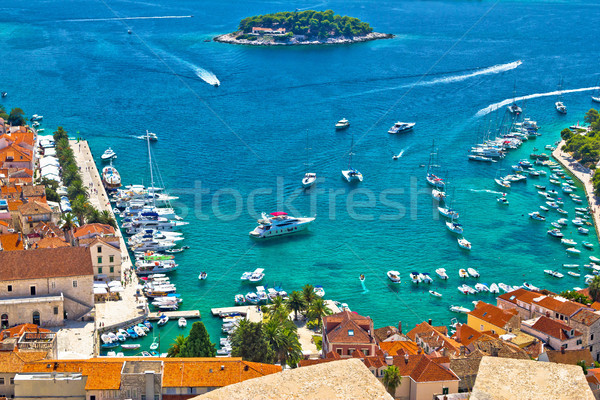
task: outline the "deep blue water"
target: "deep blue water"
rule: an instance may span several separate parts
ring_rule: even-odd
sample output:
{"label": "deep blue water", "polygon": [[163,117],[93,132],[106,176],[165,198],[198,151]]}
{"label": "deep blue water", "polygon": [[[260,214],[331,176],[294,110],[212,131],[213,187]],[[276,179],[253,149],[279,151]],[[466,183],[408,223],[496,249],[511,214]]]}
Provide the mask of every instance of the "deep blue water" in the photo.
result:
{"label": "deep blue water", "polygon": [[[457,292],[459,267],[475,267],[482,273],[481,281],[520,284],[525,280],[555,291],[583,285],[583,278],[548,278],[542,271],[570,261],[582,264],[591,252],[584,250],[578,262],[567,256],[561,244],[545,234],[550,225],[532,221],[525,216],[543,203],[530,182],[512,185],[509,208],[497,206],[493,178],[533,151],[557,140],[561,129],[581,119],[591,106],[590,91],[563,95],[569,114],[561,117],[554,112],[555,96],[532,98],[525,103],[526,114],[540,123],[542,135],[494,166],[469,163],[465,155],[486,127],[499,123],[501,112],[477,117],[478,110],[516,95],[553,92],[562,76],[565,90],[589,87],[597,84],[599,41],[589,40],[597,31],[596,4],[581,1],[545,2],[437,1],[225,2],[83,1],[72,2],[12,1],[0,6],[1,90],[10,92],[3,105],[44,115],[44,126],[49,132],[61,124],[73,135],[87,138],[97,158],[109,145],[119,154],[116,163],[125,183],[149,183],[145,143],[134,138],[148,129],[160,135],[152,150],[166,186],[181,199],[176,203],[189,225],[183,229],[191,249],[177,257],[181,268],[172,276],[184,298],[184,307],[200,309],[214,341],[218,341],[219,321],[209,316],[210,307],[233,305],[233,295],[249,291],[238,282],[241,272],[263,266],[267,271],[266,284],[281,283],[288,292],[308,283],[324,285],[328,298],[348,303],[353,310],[373,317],[378,327],[402,320],[406,328],[432,317],[435,323],[447,323],[452,316],[446,308],[451,304],[470,306],[471,299]],[[395,39],[351,45],[285,48],[254,48],[203,41],[218,34],[232,31],[244,16],[296,9],[329,9],[367,21],[379,32],[395,33]],[[438,147],[441,170],[450,180],[449,190],[474,251],[461,251],[436,212],[423,177],[433,139]],[[247,236],[255,225],[256,213],[284,210],[303,215],[318,215],[309,234],[258,244]],[[442,265],[450,272],[450,282],[434,282],[433,289],[444,294],[443,299],[431,298],[424,286],[415,287],[408,280],[409,271],[432,272]],[[353,164],[366,178],[359,186],[350,186],[341,180],[340,170],[346,167],[352,135],[355,143]],[[322,179],[311,193],[298,190],[305,169],[307,132],[313,169]],[[386,132],[396,120],[417,121],[415,132],[394,136]],[[114,17],[190,15],[194,18],[107,20]],[[384,276],[390,268],[401,271],[404,283],[393,287]],[[348,131],[335,132],[332,125],[344,116],[353,123]],[[197,76],[217,76],[222,85],[216,89]],[[176,326],[164,328],[165,341],[179,332]],[[580,243],[581,238],[571,225],[564,231]],[[367,277],[365,294],[357,277],[363,272]],[[197,274],[208,270],[209,279],[199,284]],[[573,218],[573,203],[567,199],[564,206]],[[403,158],[394,162],[390,156],[403,150]]]}

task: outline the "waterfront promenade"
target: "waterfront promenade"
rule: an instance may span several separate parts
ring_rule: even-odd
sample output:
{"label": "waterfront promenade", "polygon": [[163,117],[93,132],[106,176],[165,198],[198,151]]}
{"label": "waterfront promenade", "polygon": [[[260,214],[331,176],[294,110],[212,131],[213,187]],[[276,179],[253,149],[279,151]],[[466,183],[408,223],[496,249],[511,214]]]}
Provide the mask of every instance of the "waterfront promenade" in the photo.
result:
{"label": "waterfront promenade", "polygon": [[[561,141],[552,154],[552,156],[579,180],[584,186],[588,202],[592,212],[595,227],[597,232],[600,225],[600,198],[595,195],[592,181],[593,171],[583,166],[569,154],[562,151],[565,142]],[[600,234],[598,237],[600,242]]]}
{"label": "waterfront promenade", "polygon": [[[121,272],[121,280],[125,289],[121,294],[121,300],[95,304],[95,327],[116,325],[145,315],[145,298],[141,296],[136,297],[137,286],[138,282],[135,273],[130,274],[133,278],[129,284],[125,282],[132,269],[132,265],[121,230],[116,226],[115,231],[120,241],[120,245],[122,261]],[[114,219],[114,215],[108,196],[102,184],[101,177],[95,163],[87,141],[83,140],[70,140],[70,145],[73,150],[76,162],[79,168],[84,187],[88,188],[89,202],[100,211],[108,211]],[[94,349],[97,355],[98,349]]]}

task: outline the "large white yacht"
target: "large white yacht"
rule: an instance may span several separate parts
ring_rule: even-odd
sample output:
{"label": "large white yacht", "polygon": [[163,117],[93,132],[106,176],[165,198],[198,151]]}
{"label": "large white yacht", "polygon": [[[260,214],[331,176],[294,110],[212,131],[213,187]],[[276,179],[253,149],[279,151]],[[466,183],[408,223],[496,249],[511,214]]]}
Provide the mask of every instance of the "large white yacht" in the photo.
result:
{"label": "large white yacht", "polygon": [[308,218],[297,218],[288,216],[288,214],[284,212],[275,212],[268,215],[262,212],[262,218],[258,220],[259,225],[254,230],[250,232],[250,236],[260,239],[296,233],[305,230],[315,219],[314,217]]}

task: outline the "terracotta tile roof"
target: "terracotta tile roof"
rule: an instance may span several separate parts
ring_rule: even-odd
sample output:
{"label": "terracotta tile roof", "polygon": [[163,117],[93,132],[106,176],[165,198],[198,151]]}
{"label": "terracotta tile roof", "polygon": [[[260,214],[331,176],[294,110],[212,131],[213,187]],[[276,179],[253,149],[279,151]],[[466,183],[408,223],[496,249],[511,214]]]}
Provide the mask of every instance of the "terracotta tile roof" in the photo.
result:
{"label": "terracotta tile roof", "polygon": [[367,323],[371,323],[371,318],[362,316],[356,313],[348,311],[342,311],[342,312],[335,314],[323,317],[323,323],[340,323],[349,320],[359,321]]}
{"label": "terracotta tile roof", "polygon": [[576,330],[572,330],[575,331],[571,337],[568,333],[573,329],[571,327],[557,320],[552,319],[545,316],[542,316],[532,325],[532,329],[536,330],[540,332],[558,339],[562,341],[570,339],[572,337],[582,336],[582,333]]}
{"label": "terracotta tile roof", "polygon": [[33,228],[33,232],[37,233],[43,236],[53,236],[57,237],[64,238],[64,231],[55,224],[51,222],[45,222],[41,221]]}
{"label": "terracotta tile roof", "polygon": [[600,314],[598,314],[590,310],[585,309],[581,309],[581,310],[571,317],[571,321],[575,321],[587,326],[590,326],[597,322],[600,318]]}
{"label": "terracotta tile roof", "polygon": [[497,297],[515,304],[520,301],[530,304],[534,301],[532,300],[543,296],[538,292],[534,292],[521,288],[511,292],[505,293]]}
{"label": "terracotta tile roof", "polygon": [[88,377],[85,390],[116,390],[120,388],[121,372],[124,362],[145,361],[163,361],[163,387],[219,387],[283,371],[280,366],[244,361],[240,358],[151,358],[126,357],[128,358],[95,358],[84,360],[52,360],[41,362],[29,363],[24,366],[23,372],[79,372]]}
{"label": "terracotta tile roof", "polygon": [[23,351],[19,352],[9,351],[0,351],[0,370],[3,373],[16,373],[23,372],[23,368],[25,367],[26,363],[45,359],[48,353],[44,352],[35,352]]}
{"label": "terracotta tile roof", "polygon": [[474,310],[468,313],[469,316],[472,316],[491,324],[495,326],[503,329],[514,316],[518,315],[518,311],[513,309],[509,310],[504,310],[500,308],[490,304],[479,301]]}
{"label": "terracotta tile roof", "polygon": [[374,335],[380,343],[381,342],[382,342],[391,336],[395,334],[399,334],[399,331],[397,327],[393,326],[386,326],[384,327],[375,329],[374,331]]}
{"label": "terracotta tile roof", "polygon": [[588,377],[587,375],[588,382],[593,384],[600,385],[600,368],[591,368],[593,369],[588,369]]}
{"label": "terracotta tile roof", "polygon": [[15,200],[11,201],[8,201],[8,207],[9,211],[18,211],[19,207],[24,204],[23,203],[21,200]]}
{"label": "terracotta tile roof", "polygon": [[51,214],[52,210],[48,205],[36,200],[31,202],[23,204],[18,207],[20,214],[24,216],[36,215]]}
{"label": "terracotta tile roof", "polygon": [[363,361],[365,365],[369,368],[374,368],[378,369],[386,366],[385,358],[381,356],[370,356],[368,357],[364,357]]}
{"label": "terracotta tile roof", "polygon": [[445,368],[441,365],[432,361],[431,359],[424,355],[413,355],[411,356],[397,356],[393,357],[393,364],[398,367],[401,376],[405,377],[409,376],[417,382],[429,382],[452,381],[458,381],[459,379],[452,371]]}
{"label": "terracotta tile roof", "polygon": [[6,338],[13,337],[21,337],[24,333],[28,332],[41,333],[46,333],[53,332],[47,329],[41,328],[38,325],[26,323],[9,328],[0,331],[0,341]]}
{"label": "terracotta tile roof", "polygon": [[478,331],[466,324],[461,324],[456,327],[456,332],[453,337],[455,340],[464,346],[468,346],[474,341],[475,341],[483,335],[483,333]]}
{"label": "terracotta tile roof", "polygon": [[393,341],[389,342],[381,342],[379,345],[380,349],[392,356],[399,355],[399,351],[403,350],[402,351],[407,354],[414,355],[418,354],[418,346],[415,342],[411,341]]}
{"label": "terracotta tile roof", "polygon": [[47,249],[28,250],[5,252],[0,252],[0,281],[5,280],[15,280],[60,277],[93,275],[93,270],[90,252],[88,248],[78,247],[61,247],[63,248]]}
{"label": "terracotta tile roof", "polygon": [[8,233],[6,234],[0,235],[0,245],[3,251],[11,251],[22,250],[24,249],[23,240],[22,241],[20,233]]}
{"label": "terracotta tile roof", "polygon": [[576,302],[570,301],[564,301],[566,302],[562,302],[562,303],[556,311],[562,314],[570,317],[571,316],[576,313],[580,310],[586,308],[584,305]]}
{"label": "terracotta tile roof", "polygon": [[[79,239],[78,242],[79,245],[89,247],[97,243],[102,243],[112,247],[116,249],[120,249],[120,246],[118,238],[114,237],[102,237],[98,236],[93,238]],[[109,238],[111,239],[113,240],[109,240]]]}
{"label": "terracotta tile roof", "polygon": [[74,234],[75,239],[80,237],[94,234],[99,235],[103,234],[106,235],[114,235],[115,231],[113,227],[105,224],[94,223],[92,224],[87,224],[82,226],[78,228]]}
{"label": "terracotta tile roof", "polygon": [[375,339],[371,336],[360,326],[353,320],[347,320],[342,322],[334,328],[326,333],[329,343],[371,343]]}
{"label": "terracotta tile roof", "polygon": [[565,350],[564,353],[562,351],[546,350],[546,353],[550,362],[560,363],[563,364],[576,365],[580,361],[585,361],[586,365],[590,365],[590,366],[594,364],[590,351],[587,349],[582,349],[578,350]]}
{"label": "terracotta tile roof", "polygon": [[27,198],[30,197],[45,197],[45,186],[43,185],[24,185],[22,191],[22,195]]}
{"label": "terracotta tile roof", "polygon": [[64,240],[58,237],[45,237],[37,242],[34,246],[35,249],[60,248],[58,247],[70,247],[70,245]]}

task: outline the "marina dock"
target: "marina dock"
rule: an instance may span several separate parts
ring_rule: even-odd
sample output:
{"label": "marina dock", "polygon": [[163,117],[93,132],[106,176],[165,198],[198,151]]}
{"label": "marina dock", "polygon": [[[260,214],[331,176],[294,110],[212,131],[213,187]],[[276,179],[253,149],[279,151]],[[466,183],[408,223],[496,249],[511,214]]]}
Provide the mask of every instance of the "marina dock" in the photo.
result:
{"label": "marina dock", "polygon": [[238,313],[246,317],[246,319],[252,322],[261,322],[263,318],[263,315],[258,306],[234,306],[234,307],[213,308],[211,311],[212,315],[217,317],[222,316],[226,316],[227,314],[231,314]]}
{"label": "marina dock", "polygon": [[160,319],[160,316],[165,315],[169,317],[169,319],[177,319],[182,318],[190,319],[201,318],[200,310],[180,310],[178,311],[152,312],[148,314],[147,319],[151,321],[156,321]]}

